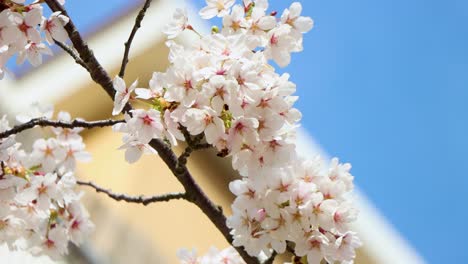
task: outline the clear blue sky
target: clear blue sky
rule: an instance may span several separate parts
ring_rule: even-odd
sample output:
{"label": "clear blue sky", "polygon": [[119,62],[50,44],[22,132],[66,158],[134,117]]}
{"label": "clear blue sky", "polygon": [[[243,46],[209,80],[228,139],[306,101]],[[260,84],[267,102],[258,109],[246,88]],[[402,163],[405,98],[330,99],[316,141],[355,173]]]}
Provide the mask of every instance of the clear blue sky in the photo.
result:
{"label": "clear blue sky", "polygon": [[[456,263],[468,259],[466,222],[468,204],[468,173],[464,170],[468,163],[468,5],[467,0],[398,0],[386,1],[364,0],[303,0],[304,12],[316,20],[316,28],[305,37],[305,52],[294,56],[292,65],[286,69],[298,85],[299,100],[298,106],[304,114],[303,125],[318,141],[329,154],[352,163],[357,183],[384,214],[429,263]],[[67,0],[67,7],[81,29],[90,30],[123,6],[128,6],[128,0],[97,1],[85,0]],[[293,1],[271,0],[272,7],[279,10]],[[80,8],[93,5],[93,10]],[[196,4],[200,6],[204,1],[196,0]]]}

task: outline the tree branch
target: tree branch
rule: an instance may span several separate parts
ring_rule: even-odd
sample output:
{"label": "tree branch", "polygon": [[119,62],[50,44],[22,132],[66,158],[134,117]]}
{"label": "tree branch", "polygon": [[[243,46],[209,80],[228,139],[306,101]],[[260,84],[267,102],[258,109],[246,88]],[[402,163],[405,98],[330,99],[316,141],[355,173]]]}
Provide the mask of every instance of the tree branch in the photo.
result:
{"label": "tree branch", "polygon": [[[186,166],[179,166],[178,158],[167,144],[160,140],[153,139],[149,144],[155,149],[157,150],[159,155],[179,181],[183,186],[187,194],[187,199],[199,207],[202,211],[213,223],[223,235],[228,242],[232,245],[233,239],[230,233],[230,229],[226,226],[226,219],[220,207],[216,206],[207,196],[196,182]],[[247,264],[255,264],[259,263],[258,259],[249,255],[242,247],[235,247],[235,248]]]}
{"label": "tree branch", "polygon": [[132,30],[127,41],[125,43],[125,48],[120,70],[119,75],[122,79],[124,77],[126,68],[128,61],[129,54],[132,42],[138,30],[141,26],[141,23],[143,20],[147,10],[150,7],[152,0],[146,0],[142,8],[139,12],[135,20],[135,22]]}
{"label": "tree branch", "polygon": [[124,201],[130,203],[135,203],[140,204],[147,205],[151,203],[162,202],[166,202],[177,199],[187,199],[187,195],[184,193],[168,193],[166,194],[147,197],[143,196],[131,196],[124,194],[113,193],[110,189],[106,189],[101,187],[97,185],[92,182],[77,181],[77,184],[90,187],[94,189],[98,193],[104,193],[109,197],[117,201]]}
{"label": "tree branch", "polygon": [[61,42],[54,39],[55,44],[58,46],[73,58],[77,64],[81,65],[83,68],[89,72],[90,71],[87,66],[79,56],[78,54],[77,54],[69,47],[64,43]]}
{"label": "tree branch", "polygon": [[195,145],[192,147],[196,150],[200,150],[207,149],[213,147],[211,144],[207,143],[200,143]]}
{"label": "tree branch", "polygon": [[71,129],[74,128],[85,128],[89,129],[99,127],[105,127],[115,125],[115,124],[125,122],[125,120],[112,120],[110,119],[106,120],[92,121],[88,121],[77,119],[69,122],[57,120],[51,120],[43,118],[38,118],[30,120],[31,121],[16,126],[9,130],[0,133],[0,139],[5,138],[12,135],[17,134],[25,130],[31,129],[36,126],[47,127],[54,127],[67,128]]}
{"label": "tree branch", "polygon": [[277,253],[278,252],[274,251],[273,252],[270,258],[269,258],[265,261],[261,264],[273,264],[274,261],[277,255]]}

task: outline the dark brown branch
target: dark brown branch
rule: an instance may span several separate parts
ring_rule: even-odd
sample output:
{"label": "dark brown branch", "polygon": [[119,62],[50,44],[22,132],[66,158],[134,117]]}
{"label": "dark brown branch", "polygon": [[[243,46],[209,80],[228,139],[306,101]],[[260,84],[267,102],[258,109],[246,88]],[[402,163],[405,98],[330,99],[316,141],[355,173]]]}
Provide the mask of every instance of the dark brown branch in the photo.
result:
{"label": "dark brown branch", "polygon": [[[187,194],[187,199],[199,207],[202,211],[212,222],[218,229],[229,243],[232,244],[233,239],[230,233],[231,230],[226,226],[226,218],[221,209],[210,200],[197,183],[189,171],[185,166],[181,166],[178,161],[178,158],[167,144],[160,140],[152,140],[149,145],[158,151],[159,155],[179,181],[183,186]],[[236,249],[247,264],[255,264],[259,263],[258,259],[247,254],[247,252],[241,247],[236,247]]]}
{"label": "dark brown branch", "polygon": [[75,53],[75,51],[64,43],[61,42],[54,39],[55,44],[58,46],[68,54],[74,59],[76,63],[80,65],[89,72],[89,70],[87,66],[79,56],[79,55]]}
{"label": "dark brown branch", "polygon": [[207,149],[213,147],[211,144],[207,143],[198,143],[200,144],[196,144],[196,145],[192,147],[196,150],[200,150]]}
{"label": "dark brown branch", "polygon": [[261,264],[273,264],[274,261],[277,255],[277,253],[278,252],[274,251],[273,252],[270,258],[269,258],[265,261]]}
{"label": "dark brown branch", "polygon": [[146,205],[153,203],[160,202],[166,202],[177,199],[187,199],[187,195],[184,193],[168,193],[166,194],[147,197],[143,196],[130,196],[125,194],[121,194],[115,193],[108,189],[103,188],[97,185],[92,182],[77,181],[77,184],[90,187],[94,189],[98,193],[104,193],[109,197],[117,201],[124,201],[130,203],[134,203]]}
{"label": "dark brown branch", "polygon": [[135,22],[132,30],[127,41],[125,43],[125,48],[120,70],[119,75],[122,79],[124,77],[126,68],[128,61],[131,45],[136,34],[138,30],[141,26],[141,23],[143,20],[147,10],[150,7],[152,0],[146,0],[142,8],[139,12],[135,20]]}
{"label": "dark brown branch", "polygon": [[186,169],[187,160],[191,154],[194,150],[192,147],[188,146],[187,146],[184,151],[178,158],[178,165],[177,170],[182,171]]}
{"label": "dark brown branch", "polygon": [[71,129],[74,128],[85,128],[89,129],[99,127],[106,127],[114,125],[118,123],[126,122],[124,120],[112,120],[110,119],[106,120],[92,121],[88,121],[77,119],[70,122],[62,121],[51,120],[43,118],[37,118],[23,124],[18,125],[9,130],[0,133],[0,139],[5,138],[12,135],[17,134],[25,130],[31,129],[36,126],[47,127],[52,127],[67,128]]}
{"label": "dark brown branch", "polygon": [[[220,208],[213,203],[201,189],[185,166],[181,169],[177,170],[179,162],[177,157],[169,146],[161,140],[155,139],[150,142],[151,146],[158,151],[159,155],[186,190],[187,195],[187,199],[197,205],[213,223],[231,245],[233,240],[229,229],[226,224],[226,218]],[[111,98],[114,98],[115,91],[113,88],[112,81],[107,73],[94,56],[92,52],[84,41],[74,25],[71,18],[63,7],[55,0],[44,0],[54,12],[59,11],[64,15],[70,18],[70,22],[65,27],[74,47],[80,55],[80,57],[90,70],[91,78],[97,83],[101,85]],[[258,259],[248,255],[246,251],[240,246],[235,248],[247,264],[255,264],[259,263]],[[127,112],[132,108],[128,103],[123,111]]]}

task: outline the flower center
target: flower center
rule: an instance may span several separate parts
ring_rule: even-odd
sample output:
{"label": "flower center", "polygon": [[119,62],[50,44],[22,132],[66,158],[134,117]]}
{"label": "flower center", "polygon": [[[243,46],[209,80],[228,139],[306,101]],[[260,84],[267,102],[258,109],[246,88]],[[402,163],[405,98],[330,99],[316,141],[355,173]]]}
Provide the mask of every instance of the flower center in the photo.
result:
{"label": "flower center", "polygon": [[147,115],[143,117],[143,123],[146,125],[151,125],[151,124],[153,121],[153,119],[148,115]]}

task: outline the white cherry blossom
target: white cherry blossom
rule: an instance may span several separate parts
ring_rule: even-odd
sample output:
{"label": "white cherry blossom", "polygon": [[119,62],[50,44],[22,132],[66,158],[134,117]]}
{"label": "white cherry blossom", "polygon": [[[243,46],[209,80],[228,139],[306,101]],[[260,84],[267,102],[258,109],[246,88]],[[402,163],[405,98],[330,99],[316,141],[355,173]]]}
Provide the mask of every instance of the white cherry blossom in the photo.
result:
{"label": "white cherry blossom", "polygon": [[209,19],[215,17],[215,16],[222,17],[228,14],[229,10],[235,2],[235,0],[206,0],[207,6],[201,9],[199,13],[200,16],[204,19]]}
{"label": "white cherry blossom", "polygon": [[240,5],[234,5],[231,13],[223,17],[223,34],[227,35],[234,34],[238,32],[240,32],[246,29],[248,25],[245,18],[245,14],[244,7]]}
{"label": "white cherry blossom", "polygon": [[300,15],[302,11],[302,6],[300,2],[295,2],[293,3],[292,3],[289,9],[285,9],[281,17],[281,22],[289,25],[295,30],[296,30],[301,33],[305,33],[311,30],[313,26],[313,21],[310,17],[306,17],[300,16]]}
{"label": "white cherry blossom", "polygon": [[26,59],[34,66],[36,67],[42,64],[43,60],[42,55],[48,55],[52,56],[53,54],[49,47],[42,43],[29,42],[24,48],[24,49],[19,55],[17,60],[19,64],[23,63]]}
{"label": "white cherry blossom", "polygon": [[138,84],[138,80],[134,81],[130,87],[127,87],[127,86],[124,80],[118,76],[116,76],[113,81],[113,86],[116,91],[115,97],[114,100],[114,107],[112,113],[113,115],[117,115],[121,113],[123,109],[131,97],[133,92],[136,88]]}
{"label": "white cherry blossom", "polygon": [[127,135],[123,138],[124,144],[118,149],[125,149],[125,160],[130,163],[134,163],[140,159],[143,154],[154,154],[157,152],[146,143],[141,143],[138,139],[133,136],[129,136]]}
{"label": "white cherry blossom", "polygon": [[[82,137],[78,134],[84,129],[82,128],[71,128],[73,129],[68,128],[52,127],[51,129],[57,137],[58,140],[63,142],[80,140],[81,138]],[[62,111],[58,113],[57,118],[58,120],[66,122],[70,122],[72,119],[71,120],[71,116],[68,112],[64,112]]]}
{"label": "white cherry blossom", "polygon": [[168,39],[173,39],[175,38],[182,32],[186,29],[188,25],[188,21],[187,10],[185,9],[177,8],[174,13],[172,19],[170,23],[166,24],[163,30],[163,33],[167,35]]}
{"label": "white cherry blossom", "polygon": [[20,31],[16,23],[17,22],[12,19],[12,14],[10,10],[8,9],[4,9],[0,14],[0,46],[7,45],[14,43],[19,37]]}
{"label": "white cherry blossom", "polygon": [[318,231],[314,231],[310,234],[305,232],[303,239],[300,239],[296,245],[295,250],[295,254],[299,256],[307,256],[308,264],[320,264],[325,255],[327,251],[327,247],[329,247],[329,242],[327,237],[322,234]]}
{"label": "white cherry blossom", "polygon": [[38,139],[33,145],[33,151],[31,156],[35,163],[40,165],[42,170],[46,172],[51,172],[57,167],[57,163],[63,161],[66,156],[65,150],[61,147],[59,142],[53,138],[49,138],[48,140],[42,139]]}
{"label": "white cherry blossom", "polygon": [[49,44],[53,44],[54,43],[54,39],[59,41],[63,43],[64,42],[68,39],[68,37],[67,33],[64,28],[65,25],[69,22],[69,18],[63,15],[62,15],[60,11],[51,14],[50,18],[42,20],[41,29],[45,32],[46,36],[46,39]]}
{"label": "white cherry blossom", "polygon": [[35,43],[41,43],[41,38],[40,33],[35,26],[41,24],[42,20],[42,6],[36,6],[36,8],[33,8],[29,11],[21,15],[17,13],[14,13],[14,19],[20,32],[22,33],[19,38],[20,43],[27,44],[29,40]]}
{"label": "white cherry blossom", "polygon": [[63,161],[64,162],[60,165],[64,167],[68,170],[74,170],[76,166],[76,161],[85,162],[89,162],[91,159],[91,155],[87,152],[85,150],[85,145],[82,141],[74,140],[76,141],[67,142],[69,143],[64,146],[65,156]]}
{"label": "white cherry blossom", "polygon": [[31,186],[28,187],[15,198],[22,204],[27,204],[35,200],[37,201],[38,208],[42,210],[48,210],[51,205],[51,199],[55,199],[58,198],[58,192],[56,183],[57,175],[53,173],[49,173],[42,176],[33,177],[31,181]]}
{"label": "white cherry blossom", "polygon": [[136,110],[132,110],[132,118],[127,122],[130,129],[135,132],[137,139],[142,143],[148,143],[151,139],[156,138],[162,138],[162,132],[164,128],[162,124],[161,119],[160,112],[154,109],[147,110],[138,109],[134,109]]}

